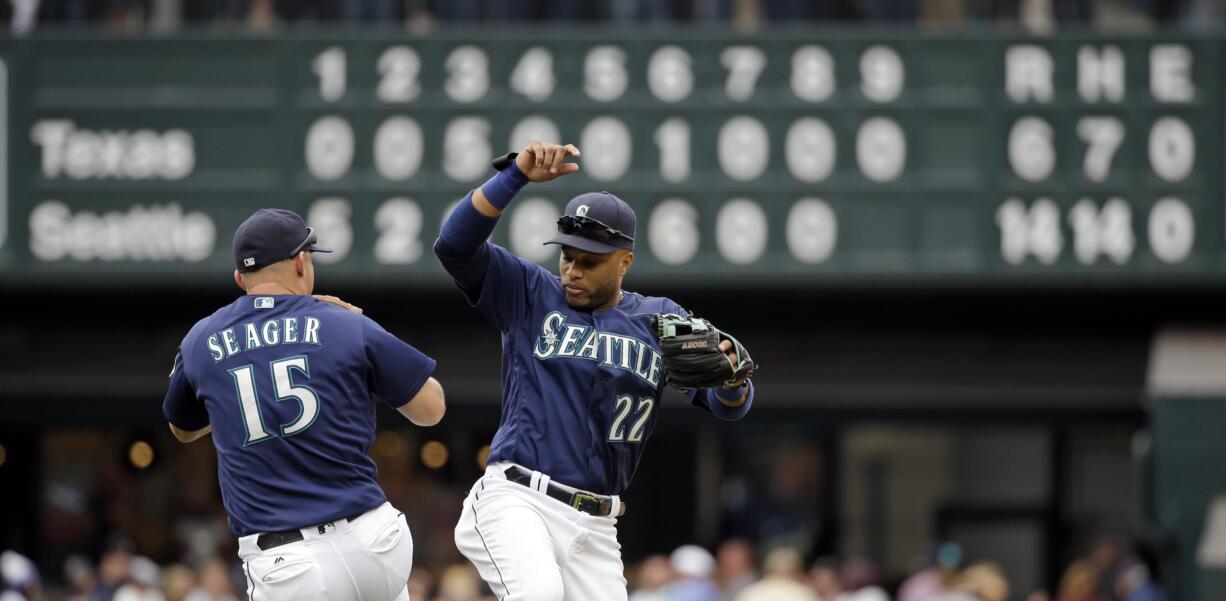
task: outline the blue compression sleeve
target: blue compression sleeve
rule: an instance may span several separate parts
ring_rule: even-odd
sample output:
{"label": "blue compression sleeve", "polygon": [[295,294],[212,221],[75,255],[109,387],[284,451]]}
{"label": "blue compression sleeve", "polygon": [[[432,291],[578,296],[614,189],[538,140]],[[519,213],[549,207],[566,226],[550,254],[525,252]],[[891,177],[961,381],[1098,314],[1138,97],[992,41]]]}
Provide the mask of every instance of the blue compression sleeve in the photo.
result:
{"label": "blue compression sleeve", "polygon": [[481,190],[491,205],[500,210],[504,210],[516,193],[524,187],[530,180],[518,168],[513,160],[510,165],[501,170],[481,186]]}
{"label": "blue compression sleeve", "polygon": [[445,245],[452,255],[469,256],[475,253],[491,235],[498,221],[498,217],[487,217],[476,210],[472,203],[472,194],[471,190],[458,204],[443,223],[440,231],[439,240]]}
{"label": "blue compression sleeve", "polygon": [[749,406],[754,404],[754,380],[745,381],[745,386],[749,386],[749,391],[745,398],[745,403],[738,407],[730,407],[722,403],[718,397],[727,395],[732,396],[732,401],[740,398],[742,389],[738,388],[735,395],[728,395],[731,390],[726,391],[724,395],[720,395],[721,389],[706,389],[706,406],[710,408],[717,418],[730,420],[745,417],[745,413],[749,413]]}

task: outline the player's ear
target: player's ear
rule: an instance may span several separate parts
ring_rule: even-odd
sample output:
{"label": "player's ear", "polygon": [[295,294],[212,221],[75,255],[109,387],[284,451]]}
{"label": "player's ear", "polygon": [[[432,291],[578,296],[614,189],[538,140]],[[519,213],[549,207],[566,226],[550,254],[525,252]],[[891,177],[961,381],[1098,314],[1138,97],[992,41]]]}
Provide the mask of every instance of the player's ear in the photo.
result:
{"label": "player's ear", "polygon": [[620,275],[624,277],[628,271],[634,260],[634,253],[631,251],[625,251],[622,257],[619,272]]}
{"label": "player's ear", "polygon": [[242,274],[236,269],[234,272],[234,280],[237,286],[241,289],[245,290],[246,288],[244,284]]}
{"label": "player's ear", "polygon": [[308,259],[306,258],[307,252],[305,251],[301,251],[294,257],[294,264],[296,272],[299,277],[303,277],[306,272],[306,262]]}

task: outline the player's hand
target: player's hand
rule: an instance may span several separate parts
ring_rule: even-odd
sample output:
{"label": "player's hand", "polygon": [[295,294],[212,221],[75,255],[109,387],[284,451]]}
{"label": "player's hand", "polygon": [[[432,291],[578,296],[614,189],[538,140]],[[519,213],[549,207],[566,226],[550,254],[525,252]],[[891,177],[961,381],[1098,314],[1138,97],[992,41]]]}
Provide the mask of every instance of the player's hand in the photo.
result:
{"label": "player's hand", "polygon": [[317,295],[312,295],[315,299],[336,305],[342,308],[359,314],[363,314],[363,309],[355,305],[349,303],[335,296],[327,295]]}
{"label": "player's hand", "polygon": [[518,154],[516,158],[516,167],[533,182],[545,182],[580,170],[578,163],[570,163],[564,162],[569,156],[577,159],[580,155],[579,149],[571,144],[562,145],[550,144],[534,141],[525,146]]}
{"label": "player's hand", "polygon": [[[719,343],[718,348],[724,352],[734,370],[737,365],[737,356],[734,350],[734,347],[731,341],[725,340]],[[743,378],[736,380],[730,388],[737,388],[745,384],[747,378]]]}

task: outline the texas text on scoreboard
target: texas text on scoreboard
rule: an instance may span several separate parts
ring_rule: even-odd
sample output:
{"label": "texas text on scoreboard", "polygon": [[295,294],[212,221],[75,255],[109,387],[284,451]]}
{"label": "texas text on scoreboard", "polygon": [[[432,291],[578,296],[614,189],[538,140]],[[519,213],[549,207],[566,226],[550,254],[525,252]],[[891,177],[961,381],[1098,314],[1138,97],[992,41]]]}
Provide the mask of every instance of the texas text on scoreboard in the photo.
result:
{"label": "texas text on scoreboard", "polygon": [[300,211],[335,253],[315,257],[328,281],[413,286],[447,283],[429,250],[441,220],[456,200],[491,174],[490,159],[532,140],[576,143],[583,151],[580,174],[524,190],[504,218],[494,239],[522,256],[551,265],[558,251],[543,245],[567,199],[585,190],[611,190],[639,213],[634,274],[640,281],[775,286],[845,285],[1213,284],[1226,272],[1222,59],[1226,38],[1173,36],[1012,38],[795,31],[751,36],[687,31],[649,34],[583,32],[466,33],[151,39],[46,36],[0,43],[0,283],[129,282],[146,284],[227,281],[232,230],[256,208],[274,206]]}

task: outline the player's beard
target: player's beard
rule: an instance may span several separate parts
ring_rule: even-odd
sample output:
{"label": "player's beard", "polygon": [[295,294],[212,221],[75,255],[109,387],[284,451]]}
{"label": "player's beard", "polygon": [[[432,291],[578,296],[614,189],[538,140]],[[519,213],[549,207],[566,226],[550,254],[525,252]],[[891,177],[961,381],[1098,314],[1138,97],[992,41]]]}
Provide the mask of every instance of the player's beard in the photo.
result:
{"label": "player's beard", "polygon": [[608,282],[592,291],[586,295],[586,301],[574,301],[568,296],[567,301],[573,308],[583,310],[590,311],[598,309],[611,301],[617,294],[619,290],[619,284],[616,280]]}

